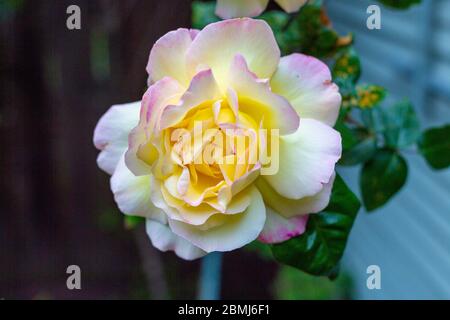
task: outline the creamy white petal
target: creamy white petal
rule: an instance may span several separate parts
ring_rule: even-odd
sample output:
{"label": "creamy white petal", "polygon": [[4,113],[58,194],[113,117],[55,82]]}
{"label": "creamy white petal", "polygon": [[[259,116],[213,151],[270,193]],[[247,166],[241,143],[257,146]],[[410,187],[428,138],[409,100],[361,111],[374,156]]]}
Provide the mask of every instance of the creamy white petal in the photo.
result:
{"label": "creamy white petal", "polygon": [[251,187],[250,191],[252,200],[248,208],[242,214],[228,215],[216,215],[210,218],[225,219],[221,224],[216,227],[205,230],[179,221],[169,220],[169,224],[172,230],[177,234],[207,252],[220,251],[230,251],[241,247],[249,243],[258,237],[264,225],[266,217],[264,202],[257,188]]}
{"label": "creamy white petal", "polygon": [[193,260],[201,257],[207,254],[206,252],[197,247],[196,247],[184,239],[173,233],[170,229],[168,225],[157,222],[151,220],[147,220],[146,225],[146,230],[149,237],[154,247],[164,252],[169,251],[174,251],[176,255],[183,259],[188,260]]}
{"label": "creamy white petal", "polygon": [[332,128],[316,120],[301,118],[299,128],[295,134],[280,137],[279,156],[279,169],[276,174],[263,176],[268,182],[278,193],[287,198],[298,199],[315,195],[322,190],[323,186],[329,182],[334,172],[335,164],[340,158],[342,149],[340,134]]}
{"label": "creamy white petal", "polygon": [[136,102],[112,106],[100,119],[94,131],[94,145],[101,151],[97,159],[98,166],[103,170],[112,175],[122,155],[128,147],[128,137],[131,131],[139,122],[139,113],[141,102]]}
{"label": "creamy white petal", "polygon": [[154,206],[150,198],[151,188],[152,190],[151,177],[149,176],[136,176],[126,167],[123,156],[122,156],[113,175],[112,175],[110,183],[114,198],[119,208],[124,214],[136,216],[141,216],[163,222],[166,222],[166,215],[162,210]]}

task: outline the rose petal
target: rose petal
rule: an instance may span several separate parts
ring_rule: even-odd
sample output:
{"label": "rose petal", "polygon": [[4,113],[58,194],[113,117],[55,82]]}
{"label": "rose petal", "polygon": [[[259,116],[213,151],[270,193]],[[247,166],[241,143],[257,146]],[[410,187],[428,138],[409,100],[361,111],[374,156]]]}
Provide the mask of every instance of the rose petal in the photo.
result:
{"label": "rose petal", "polygon": [[273,175],[264,175],[263,178],[282,196],[292,199],[299,199],[315,195],[322,190],[323,186],[329,182],[334,172],[335,164],[339,159],[341,155],[341,138],[339,133],[332,128],[316,120],[301,118],[298,131],[291,135],[280,137],[279,146],[279,169],[277,173]]}
{"label": "rose petal", "polygon": [[231,63],[235,55],[239,53],[245,57],[251,71],[255,73],[259,78],[270,78],[276,69],[280,56],[280,52],[272,31],[268,24],[261,20],[256,20],[247,18],[239,19],[226,20],[210,24],[200,31],[192,43],[187,53],[188,72],[195,75],[199,69],[211,68],[217,82],[221,84],[226,77]]}
{"label": "rose petal", "polygon": [[210,218],[226,219],[225,222],[215,227],[206,230],[181,222],[173,220],[169,220],[169,224],[173,232],[186,239],[190,242],[207,252],[220,251],[230,251],[241,247],[256,239],[260,233],[265,223],[265,207],[259,191],[253,187],[243,192],[249,192],[252,199],[248,208],[242,214],[228,215],[216,215]]}
{"label": "rose petal", "polygon": [[112,175],[110,183],[114,198],[119,208],[124,214],[136,216],[140,216],[153,219],[164,223],[166,220],[166,216],[163,211],[153,205],[150,199],[150,194],[152,186],[150,176],[141,176],[137,177],[126,167],[123,156],[122,156],[113,175]]}
{"label": "rose petal", "polygon": [[258,238],[259,241],[270,244],[283,242],[299,235],[303,234],[306,228],[308,217],[307,215],[299,216],[288,219],[274,211],[270,208],[266,208],[266,214],[267,216],[264,228]]}
{"label": "rose petal", "polygon": [[286,218],[291,218],[296,216],[317,213],[325,209],[329,203],[331,192],[335,177],[334,173],[329,182],[323,186],[322,190],[313,196],[306,197],[296,200],[286,198],[279,194],[269,185],[265,179],[261,178],[257,180],[256,184],[263,197],[265,204]]}
{"label": "rose petal", "polygon": [[189,79],[186,68],[186,53],[198,31],[181,28],[174,31],[169,32],[163,36],[156,42],[151,50],[148,63],[146,69],[149,75],[148,82],[149,86],[155,82],[165,77],[170,77],[176,80],[181,84],[185,86],[189,85]]}
{"label": "rose petal", "polygon": [[323,122],[331,126],[335,125],[339,112],[339,108],[341,104],[341,96],[339,93],[339,88],[333,83],[329,68],[322,62],[316,58],[300,54],[293,54],[281,58],[278,68],[270,82],[273,92],[283,96],[288,100],[302,118],[312,118]]}
{"label": "rose petal", "polygon": [[94,145],[101,151],[97,159],[98,166],[103,170],[112,175],[121,157],[127,148],[128,146],[128,136],[130,132],[137,124],[139,120],[139,110],[141,105],[141,101],[119,105],[114,105],[102,116],[97,125],[94,132]]}
{"label": "rose petal", "polygon": [[158,156],[157,151],[150,141],[152,135],[160,121],[162,111],[168,105],[178,101],[183,91],[177,81],[167,77],[158,81],[153,85],[149,87],[143,97],[139,123],[131,132],[129,138],[129,145],[125,157],[125,161],[130,170],[136,175],[146,175],[150,172],[152,163]]}
{"label": "rose petal", "polygon": [[299,123],[299,117],[297,113],[287,100],[281,96],[273,93],[267,84],[261,83],[250,71],[247,67],[246,61],[242,55],[238,54],[234,58],[229,73],[228,85],[237,93],[239,100],[239,110],[248,114],[258,123],[263,120],[263,127],[267,129],[279,129],[280,135],[293,133],[297,130]]}
{"label": "rose petal", "polygon": [[201,71],[193,77],[187,91],[183,95],[180,100],[180,103],[176,105],[171,105],[164,109],[161,118],[160,125],[160,129],[164,129],[173,125],[181,121],[186,114],[193,108],[203,103],[221,98],[220,92],[211,70],[210,69]]}
{"label": "rose petal", "polygon": [[151,220],[147,220],[146,225],[146,231],[154,247],[164,252],[169,251],[174,251],[176,255],[183,259],[188,260],[193,260],[201,257],[207,254],[206,252],[193,245],[184,239],[180,237],[173,233],[167,225]]}
{"label": "rose petal", "polygon": [[229,19],[239,17],[254,17],[260,15],[264,10],[267,6],[269,0],[244,0],[246,1],[238,0],[217,0],[216,11],[215,10],[216,15],[223,19]]}
{"label": "rose petal", "polygon": [[276,3],[285,11],[289,13],[292,13],[297,11],[309,0],[275,0]]}

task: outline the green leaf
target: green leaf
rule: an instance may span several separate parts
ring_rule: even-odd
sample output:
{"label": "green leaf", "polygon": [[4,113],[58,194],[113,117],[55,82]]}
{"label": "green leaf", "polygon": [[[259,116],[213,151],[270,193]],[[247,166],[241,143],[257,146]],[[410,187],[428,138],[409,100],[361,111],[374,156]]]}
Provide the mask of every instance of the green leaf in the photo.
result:
{"label": "green leaf", "polygon": [[392,106],[381,109],[381,119],[383,127],[382,129],[386,145],[393,148],[403,148],[415,144],[420,135],[420,125],[416,115],[415,111],[410,102],[406,101],[402,101]]}
{"label": "green leaf", "polygon": [[333,77],[341,89],[349,86],[353,86],[358,80],[360,76],[361,72],[361,65],[360,60],[354,49],[352,47],[348,47],[343,50],[341,50],[337,56],[335,64],[332,71]]}
{"label": "green leaf", "polygon": [[418,144],[419,150],[426,160],[431,167],[435,169],[442,169],[447,168],[450,164],[450,125],[448,124],[442,127],[429,129],[424,132],[419,139]]}
{"label": "green leaf", "polygon": [[216,4],[215,1],[209,2],[193,1],[191,6],[192,12],[192,27],[196,29],[203,29],[207,25],[214,22],[220,21],[220,18],[215,15],[215,8]]}
{"label": "green leaf", "polygon": [[314,275],[329,275],[333,273],[334,269],[342,257],[350,231],[357,213],[360,207],[359,200],[347,186],[340,176],[336,176],[329,205],[324,211],[318,214],[311,214],[309,217],[306,231],[301,235],[279,244],[272,245],[272,252],[274,256],[279,262],[287,264]]}
{"label": "green leaf", "polygon": [[290,20],[287,25],[280,30],[275,30],[275,34],[283,55],[285,55],[296,52],[300,52],[320,58],[330,57],[334,54],[338,45],[338,41],[339,37],[336,31],[329,27],[326,23],[322,9],[321,1],[311,1],[301,9],[299,13]]}
{"label": "green leaf", "polygon": [[415,5],[421,3],[421,0],[378,0],[378,1],[387,6],[398,9],[406,9],[413,5]]}
{"label": "green leaf", "polygon": [[346,166],[351,166],[366,162],[374,155],[377,150],[377,140],[375,135],[370,132],[365,128],[355,128],[353,129],[349,129],[352,135],[354,141],[352,145],[343,145],[343,152],[339,164]]}
{"label": "green leaf", "polygon": [[369,161],[363,166],[360,178],[360,186],[364,205],[367,210],[370,211],[377,209],[385,204],[402,188],[406,181],[407,177],[407,164],[403,157],[393,150],[387,149],[382,149]]}
{"label": "green leaf", "polygon": [[133,229],[144,222],[145,222],[145,218],[137,216],[124,215],[124,224],[125,228],[129,230]]}

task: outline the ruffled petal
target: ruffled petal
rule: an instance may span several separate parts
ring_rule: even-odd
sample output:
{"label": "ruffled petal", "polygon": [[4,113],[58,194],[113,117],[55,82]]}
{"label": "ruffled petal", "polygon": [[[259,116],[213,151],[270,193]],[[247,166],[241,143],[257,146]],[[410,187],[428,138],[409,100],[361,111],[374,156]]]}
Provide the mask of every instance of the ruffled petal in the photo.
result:
{"label": "ruffled petal", "polygon": [[272,92],[267,84],[260,81],[251,73],[247,66],[245,59],[242,55],[238,54],[234,57],[230,70],[227,83],[237,94],[239,102],[239,110],[248,114],[258,123],[262,121],[265,129],[279,129],[279,134],[282,135],[293,133],[297,130],[299,123],[299,117],[297,113],[287,100],[283,97]]}
{"label": "ruffled petal", "polygon": [[152,145],[151,138],[160,122],[161,114],[165,107],[178,101],[182,94],[183,90],[176,80],[167,77],[158,81],[153,85],[149,87],[143,97],[139,123],[131,132],[129,136],[129,145],[125,157],[125,161],[130,170],[136,175],[146,175],[150,173],[152,163],[157,159],[158,155],[156,148]]}
{"label": "ruffled petal", "polygon": [[182,222],[169,219],[169,224],[173,232],[186,239],[198,247],[207,252],[220,251],[230,251],[241,247],[256,239],[260,233],[265,223],[265,208],[262,197],[257,189],[253,187],[243,192],[250,192],[251,200],[249,207],[243,212],[239,214],[229,215],[214,215],[209,220],[218,219],[224,219],[214,227],[206,229],[190,225]]}
{"label": "ruffled petal", "polygon": [[216,79],[219,84],[226,78],[230,66],[234,57],[238,53],[245,57],[251,71],[255,73],[259,78],[270,78],[276,69],[280,58],[280,52],[272,31],[268,24],[265,21],[246,18],[238,19],[226,20],[210,24],[200,31],[192,43],[187,53],[188,70],[192,75],[197,73],[201,69],[211,68]]}
{"label": "ruffled petal", "polygon": [[182,96],[179,103],[175,105],[171,105],[164,109],[161,118],[160,125],[159,123],[160,129],[164,129],[177,123],[193,108],[203,103],[212,102],[221,97],[220,92],[211,70],[210,69],[201,71],[192,78],[188,89]]}

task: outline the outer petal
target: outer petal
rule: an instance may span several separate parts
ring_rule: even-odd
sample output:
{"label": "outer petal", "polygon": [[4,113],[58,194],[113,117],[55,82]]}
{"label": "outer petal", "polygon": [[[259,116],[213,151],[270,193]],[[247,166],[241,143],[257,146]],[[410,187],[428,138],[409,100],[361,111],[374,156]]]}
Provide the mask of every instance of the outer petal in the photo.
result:
{"label": "outer petal", "polygon": [[261,20],[245,18],[239,19],[226,20],[211,24],[205,27],[197,36],[192,43],[187,53],[188,71],[195,75],[199,69],[211,68],[217,81],[221,83],[222,79],[226,77],[231,63],[235,55],[239,53],[245,57],[251,71],[255,73],[259,78],[270,78],[275,71],[279,61],[280,56],[280,52],[272,31],[268,24]]}
{"label": "outer petal", "polygon": [[174,31],[169,32],[163,36],[156,42],[151,50],[148,63],[146,69],[149,75],[148,83],[149,85],[167,76],[177,80],[181,84],[187,86],[189,83],[189,78],[186,71],[186,53],[194,38],[197,32],[196,30],[190,30],[183,28],[181,28]]}
{"label": "outer petal", "polygon": [[151,144],[150,139],[160,122],[161,114],[163,110],[167,105],[172,104],[178,100],[183,91],[178,82],[170,78],[166,77],[158,81],[147,89],[143,97],[139,123],[131,132],[129,138],[129,145],[125,157],[126,164],[135,175],[147,175],[150,171],[150,164],[156,159],[157,152]]}
{"label": "outer petal", "polygon": [[149,237],[153,245],[158,249],[164,252],[169,251],[173,251],[181,258],[188,260],[193,260],[201,257],[207,254],[206,252],[193,245],[184,239],[180,237],[173,233],[167,225],[151,220],[147,220],[146,225],[146,230]]}
{"label": "outer petal", "polygon": [[301,118],[298,131],[292,135],[280,137],[279,146],[279,171],[274,175],[267,175],[263,176],[276,191],[283,196],[292,199],[299,199],[315,195],[322,190],[323,186],[329,182],[334,172],[335,163],[340,159],[342,146],[340,134],[332,128],[316,120]]}
{"label": "outer petal", "polygon": [[297,11],[309,0],[275,0],[276,4],[277,2],[283,10],[289,13],[292,13]]}
{"label": "outer petal", "polygon": [[269,0],[244,0],[246,1],[238,0],[218,0],[217,2],[215,14],[223,19],[229,19],[239,17],[254,17],[260,15],[264,10],[267,6]]}
{"label": "outer petal", "polygon": [[263,120],[264,124],[264,128],[279,129],[279,133],[283,135],[295,132],[299,125],[299,116],[287,100],[283,97],[272,92],[267,84],[260,82],[250,71],[247,67],[246,61],[242,55],[237,54],[234,58],[231,66],[227,83],[231,87],[236,91],[239,99],[239,110],[245,112],[258,122]]}
{"label": "outer petal", "polygon": [[307,215],[295,217],[288,219],[280,215],[274,211],[270,208],[266,208],[266,212],[267,216],[265,225],[263,230],[258,238],[261,242],[268,243],[278,243],[283,242],[304,233],[308,219]]}
{"label": "outer petal", "polygon": [[339,109],[341,102],[341,96],[339,93],[339,88],[333,83],[329,68],[322,62],[316,58],[300,54],[292,54],[282,58],[276,72],[271,80],[271,87],[274,92],[288,99],[291,104],[302,118],[312,118],[323,122],[331,126],[335,124],[339,113]]}
{"label": "outer petal", "polygon": [[265,179],[261,178],[257,180],[256,184],[263,197],[265,204],[286,218],[290,218],[301,215],[305,215],[319,212],[326,208],[330,200],[331,192],[335,177],[334,173],[329,182],[323,186],[322,190],[315,195],[298,199],[298,200],[286,198],[279,194],[269,185]]}
{"label": "outer petal", "polygon": [[111,189],[114,194],[114,198],[120,210],[125,214],[149,218],[163,222],[166,222],[166,217],[163,211],[153,205],[150,199],[151,183],[150,176],[143,176],[137,177],[126,167],[123,156],[121,158],[114,173],[111,178]]}
{"label": "outer petal", "polygon": [[112,175],[114,171],[120,159],[120,158],[127,148],[128,144],[128,136],[130,132],[137,124],[139,120],[139,110],[141,105],[141,101],[131,103],[113,106],[102,116],[97,125],[94,132],[94,145],[101,151],[97,159],[98,166],[103,170]]}
{"label": "outer petal", "polygon": [[264,225],[266,217],[265,212],[265,208],[262,197],[257,189],[253,187],[246,192],[250,192],[252,200],[248,208],[242,214],[228,215],[217,215],[210,218],[212,219],[217,218],[226,220],[216,227],[205,230],[179,221],[169,220],[169,224],[173,232],[186,239],[190,242],[207,252],[220,251],[230,251],[241,247],[257,238],[261,231]]}

